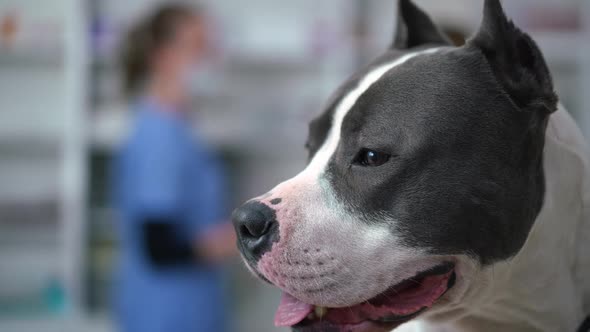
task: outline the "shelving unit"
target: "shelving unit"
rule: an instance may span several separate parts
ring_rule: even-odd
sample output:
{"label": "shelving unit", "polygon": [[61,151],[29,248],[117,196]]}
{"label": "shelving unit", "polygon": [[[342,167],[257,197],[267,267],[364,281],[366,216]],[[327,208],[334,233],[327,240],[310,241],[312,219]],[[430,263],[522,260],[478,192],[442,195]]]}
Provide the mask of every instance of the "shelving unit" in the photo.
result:
{"label": "shelving unit", "polygon": [[[0,12],[13,14],[15,37],[0,41],[0,89],[4,95],[0,102],[0,180],[3,184],[0,190],[0,330],[4,332],[20,331],[34,331],[36,326],[51,326],[78,316],[81,300],[80,277],[83,273],[78,255],[82,250],[81,229],[84,223],[79,213],[83,208],[84,163],[83,105],[81,101],[87,87],[81,78],[85,72],[84,56],[85,42],[85,12],[77,0],[59,0],[48,3],[31,0],[7,0],[0,3]],[[89,329],[81,317],[72,325],[77,331]]]}
{"label": "shelving unit", "polygon": [[[0,50],[0,88],[6,95],[0,102],[0,166],[0,181],[3,185],[0,189],[0,319],[11,316],[26,317],[30,315],[49,315],[51,310],[43,294],[51,279],[63,271],[52,262],[60,261],[59,230],[60,190],[59,171],[61,139],[58,135],[59,124],[54,122],[39,131],[41,125],[29,122],[30,117],[39,115],[43,109],[32,101],[27,89],[45,89],[52,79],[60,80],[63,68],[56,54],[34,54],[24,41],[17,39],[10,43],[2,42]],[[52,99],[47,105],[61,106],[61,100]],[[58,45],[64,45],[59,34],[52,36]],[[36,96],[43,98],[56,90]]]}

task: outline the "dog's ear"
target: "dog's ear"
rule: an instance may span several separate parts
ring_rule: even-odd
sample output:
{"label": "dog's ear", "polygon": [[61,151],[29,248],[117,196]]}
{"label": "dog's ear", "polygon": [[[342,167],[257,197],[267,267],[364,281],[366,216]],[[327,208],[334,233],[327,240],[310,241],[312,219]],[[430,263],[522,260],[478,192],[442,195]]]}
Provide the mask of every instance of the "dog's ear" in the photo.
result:
{"label": "dog's ear", "polygon": [[473,38],[469,40],[466,47],[476,47],[481,51],[487,60],[496,78],[517,106],[521,109],[541,111],[547,115],[557,109],[557,97],[554,91],[551,75],[541,52],[536,44],[529,35],[520,30],[512,21],[507,18],[501,4],[500,0],[485,0],[483,19],[480,29]]}
{"label": "dog's ear", "polygon": [[450,42],[438,28],[427,14],[419,8],[410,0],[399,0],[397,24],[396,32],[392,48],[399,49],[406,49],[427,44],[440,45],[450,45]]}

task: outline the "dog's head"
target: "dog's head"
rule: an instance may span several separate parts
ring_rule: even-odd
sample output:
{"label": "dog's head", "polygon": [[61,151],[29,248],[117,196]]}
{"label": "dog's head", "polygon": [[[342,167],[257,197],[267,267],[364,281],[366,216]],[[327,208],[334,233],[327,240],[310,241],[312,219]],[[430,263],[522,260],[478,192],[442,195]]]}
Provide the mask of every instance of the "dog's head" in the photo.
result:
{"label": "dog's head", "polygon": [[284,295],[274,323],[306,331],[342,330],[369,331],[389,330],[434,306],[440,310],[460,302],[478,270],[513,257],[522,247],[543,203],[544,181],[542,158],[547,121],[557,104],[550,75],[542,55],[534,41],[506,18],[499,0],[486,0],[483,22],[477,34],[461,47],[451,47],[426,14],[408,0],[401,0],[399,26],[393,46],[372,64],[360,71],[338,89],[325,111],[311,123],[308,137],[309,163],[301,173],[278,185],[266,194],[251,200],[235,211],[234,221],[239,238],[238,245],[250,269],[260,277],[282,289]]}

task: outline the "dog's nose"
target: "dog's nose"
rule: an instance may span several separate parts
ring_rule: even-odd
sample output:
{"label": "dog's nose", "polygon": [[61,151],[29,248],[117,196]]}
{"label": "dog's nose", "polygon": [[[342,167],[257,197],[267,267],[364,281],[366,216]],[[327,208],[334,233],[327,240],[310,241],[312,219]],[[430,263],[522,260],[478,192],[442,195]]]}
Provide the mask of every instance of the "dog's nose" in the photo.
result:
{"label": "dog's nose", "polygon": [[234,211],[232,218],[233,222],[238,238],[238,246],[244,255],[248,258],[256,261],[267,251],[271,248],[273,243],[277,241],[279,237],[275,211],[263,203],[255,201],[251,201],[243,205]]}

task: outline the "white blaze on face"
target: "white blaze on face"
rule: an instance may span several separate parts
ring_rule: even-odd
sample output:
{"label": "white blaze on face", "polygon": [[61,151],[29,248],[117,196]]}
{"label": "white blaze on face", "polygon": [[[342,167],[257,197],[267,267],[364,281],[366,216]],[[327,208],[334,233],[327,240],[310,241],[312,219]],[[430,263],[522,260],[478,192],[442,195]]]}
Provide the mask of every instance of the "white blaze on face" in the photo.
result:
{"label": "white blaze on face", "polygon": [[[291,210],[295,209],[304,210],[309,209],[317,211],[322,208],[331,207],[331,211],[322,211],[334,215],[339,205],[328,184],[322,181],[322,177],[331,159],[337,148],[341,138],[342,123],[348,113],[363,94],[389,71],[415,57],[437,52],[441,48],[432,48],[417,52],[406,54],[389,63],[384,64],[367,73],[359,82],[353,90],[343,97],[337,105],[333,115],[331,127],[322,145],[305,169],[294,177],[277,185],[266,198],[259,198],[260,201],[268,203],[271,199],[277,197],[287,201]],[[307,223],[318,222],[323,219],[302,220]],[[279,223],[288,222],[287,220],[280,220],[280,210],[278,215]],[[382,234],[373,234],[372,237],[382,237]],[[306,218],[299,213],[299,218]]]}
{"label": "white blaze on face", "polygon": [[318,151],[310,163],[302,173],[310,172],[317,176],[323,173],[329,161],[336,150],[340,139],[342,123],[350,110],[355,104],[359,97],[366,91],[384,75],[392,69],[419,55],[435,53],[440,48],[431,48],[423,51],[407,54],[390,63],[381,66],[368,73],[360,82],[356,88],[348,93],[339,103],[334,113],[332,121],[332,126],[323,145]]}
{"label": "white blaze on face", "polygon": [[[355,104],[359,97],[388,72],[392,69],[419,55],[431,54],[439,50],[439,48],[432,48],[425,50],[407,54],[389,63],[383,65],[369,72],[359,81],[358,85],[343,98],[336,107],[332,120],[332,125],[324,142],[305,169],[294,177],[280,184],[272,190],[273,196],[280,197],[289,196],[289,192],[285,193],[277,191],[280,187],[289,182],[297,181],[306,182],[307,185],[314,183],[320,186],[320,178],[337,148],[340,140],[342,124],[346,116],[350,110]],[[288,185],[287,191],[292,187]]]}
{"label": "white blaze on face", "polygon": [[[429,267],[430,262],[416,260],[420,254],[415,250],[403,248],[396,237],[384,223],[367,223],[351,213],[338,200],[323,175],[340,141],[342,122],[359,97],[388,72],[392,69],[419,55],[434,53],[439,49],[435,48],[405,55],[390,63],[385,64],[371,71],[362,78],[354,89],[341,99],[334,111],[331,128],[323,144],[307,167],[296,176],[278,185],[267,196],[257,199],[274,208],[279,226],[279,241],[259,260],[257,268],[270,281],[295,297],[310,303],[332,306],[336,305],[345,306],[364,300],[367,295],[378,294],[391,282],[408,278]],[[281,198],[281,203],[275,204],[269,202],[274,198]],[[346,289],[335,286],[347,283]],[[381,264],[367,264],[376,260]]]}

